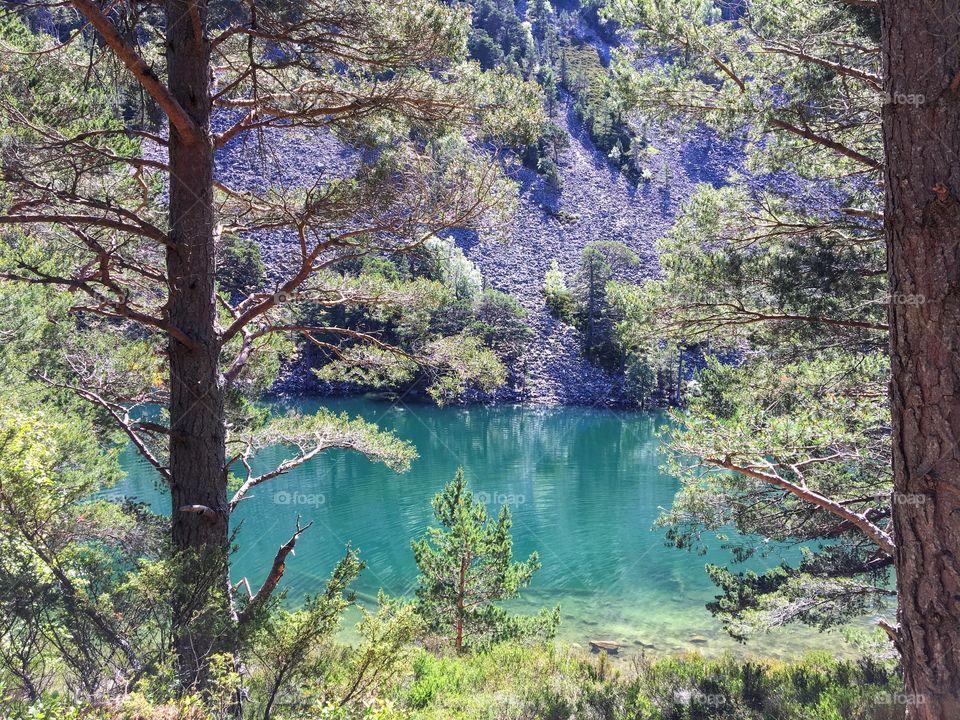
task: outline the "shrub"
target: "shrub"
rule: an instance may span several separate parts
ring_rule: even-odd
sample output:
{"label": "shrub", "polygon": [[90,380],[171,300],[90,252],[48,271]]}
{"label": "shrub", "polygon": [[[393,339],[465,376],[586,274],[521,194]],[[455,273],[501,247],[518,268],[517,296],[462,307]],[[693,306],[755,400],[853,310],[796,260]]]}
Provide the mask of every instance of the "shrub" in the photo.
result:
{"label": "shrub", "polygon": [[476,336],[502,359],[513,360],[519,355],[532,338],[533,332],[525,321],[528,313],[513,296],[494,290],[485,290],[477,300],[474,310],[475,319],[470,326],[470,333]]}
{"label": "shrub", "polygon": [[219,251],[217,273],[217,279],[221,290],[228,293],[233,297],[244,296],[263,287],[266,280],[265,265],[261,257],[259,246],[255,240],[234,236],[228,236],[223,239],[223,243]]}
{"label": "shrub", "polygon": [[547,306],[551,314],[558,319],[569,324],[573,322],[574,306],[573,295],[566,282],[566,276],[559,268],[558,263],[555,259],[551,261],[551,265],[545,276],[544,291]]}

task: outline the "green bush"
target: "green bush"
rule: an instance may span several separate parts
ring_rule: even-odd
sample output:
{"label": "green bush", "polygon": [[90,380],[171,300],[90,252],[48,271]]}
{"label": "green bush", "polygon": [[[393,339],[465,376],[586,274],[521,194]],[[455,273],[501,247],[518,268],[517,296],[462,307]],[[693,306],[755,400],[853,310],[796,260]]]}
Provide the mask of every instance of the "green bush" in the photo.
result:
{"label": "green bush", "polygon": [[533,337],[533,332],[526,322],[528,313],[513,296],[494,290],[486,290],[479,297],[474,308],[474,321],[470,324],[469,332],[477,337],[488,347],[495,351],[500,358],[508,361],[517,358]]}
{"label": "green bush", "polygon": [[263,287],[266,279],[266,268],[262,259],[258,243],[250,238],[235,236],[225,236],[219,249],[217,261],[217,280],[222,291],[229,293],[233,297],[246,295]]}
{"label": "green bush", "polygon": [[569,324],[573,324],[574,306],[573,293],[567,285],[565,275],[559,268],[558,261],[552,260],[550,268],[545,275],[544,292],[548,309],[554,317]]}

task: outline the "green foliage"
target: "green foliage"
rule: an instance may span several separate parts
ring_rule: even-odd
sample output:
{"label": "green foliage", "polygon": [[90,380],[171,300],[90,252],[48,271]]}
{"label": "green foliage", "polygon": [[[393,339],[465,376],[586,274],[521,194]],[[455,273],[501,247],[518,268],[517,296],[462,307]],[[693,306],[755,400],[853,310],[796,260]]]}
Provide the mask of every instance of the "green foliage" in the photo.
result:
{"label": "green foliage", "polygon": [[359,386],[406,390],[412,385],[440,403],[456,402],[470,388],[489,392],[507,381],[503,362],[515,359],[532,334],[523,321],[526,313],[512,297],[483,288],[483,279],[476,265],[470,261],[452,239],[431,237],[402,261],[385,258],[364,261],[357,274],[344,274],[339,280],[323,279],[327,288],[338,282],[342,293],[367,298],[367,303],[337,307],[335,311],[315,312],[309,304],[315,293],[309,289],[294,302],[293,314],[332,326],[338,324],[350,329],[314,337],[329,353],[329,359],[316,373],[323,380],[348,382]]}
{"label": "green foliage", "polygon": [[413,641],[422,633],[423,623],[414,604],[388,598],[381,592],[378,597],[378,606],[376,614],[362,608],[363,619],[358,625],[358,632],[364,642],[351,657],[348,673],[350,684],[342,699],[341,704],[368,702],[386,693],[395,679],[403,672],[414,652]]}
{"label": "green foliage", "polygon": [[889,688],[897,682],[889,671],[880,670],[867,663],[859,666],[848,661],[837,661],[825,655],[811,655],[793,665],[770,664],[748,661],[740,663],[729,659],[706,661],[695,656],[682,659],[666,660],[641,665],[636,679],[631,684],[636,694],[631,703],[641,717],[658,718],[795,718],[893,718],[897,710]]}
{"label": "green foliage", "polygon": [[3,386],[13,386],[14,382],[21,383],[28,373],[39,371],[54,374],[61,363],[59,357],[52,349],[64,341],[65,330],[62,320],[67,317],[69,303],[66,298],[46,287],[24,287],[0,281],[0,374]]}
{"label": "green foliage", "polygon": [[339,624],[342,613],[355,600],[348,588],[365,566],[354,551],[350,549],[334,569],[324,591],[316,595],[308,595],[297,610],[278,609],[268,615],[248,645],[261,671],[255,686],[256,696],[261,704],[263,717],[269,717],[275,704],[282,713],[284,704],[293,709],[301,706],[305,693],[309,698],[309,687],[324,679],[330,660],[328,643]]}
{"label": "green foliage", "polygon": [[472,22],[473,28],[470,33],[468,44],[470,55],[478,60],[484,69],[505,68],[512,74],[527,76],[535,61],[535,47],[529,30],[517,15],[514,3],[495,0],[472,0],[473,10]]}
{"label": "green foliage", "polygon": [[526,322],[528,313],[513,296],[494,290],[486,290],[477,298],[474,310],[474,320],[469,327],[469,333],[479,338],[484,345],[492,349],[498,357],[508,362],[516,359],[533,338],[533,332]]}
{"label": "green foliage", "polygon": [[164,620],[164,606],[147,606],[130,581],[142,559],[157,555],[163,547],[161,525],[145,509],[96,498],[120,478],[116,452],[100,446],[88,420],[49,404],[38,408],[35,397],[6,393],[0,405],[0,615],[3,619],[0,640],[0,679],[9,680],[16,695],[36,701],[45,692],[73,686],[92,694],[110,686],[112,673],[129,674],[156,651],[153,635]]}
{"label": "green foliage", "polygon": [[440,405],[458,400],[469,387],[490,391],[502,385],[506,379],[506,370],[494,354],[482,346],[479,339],[470,335],[443,336],[427,342],[417,356],[413,356],[375,347],[357,344],[341,354],[341,358],[317,371],[318,378],[330,380],[346,380],[363,386],[393,388],[418,382],[423,384],[428,395]]}
{"label": "green foliage", "polygon": [[[527,146],[524,160],[527,165],[534,168],[546,178],[548,186],[555,192],[559,193],[564,188],[559,167],[561,153],[569,147],[570,137],[564,129],[552,121],[546,121],[542,127],[537,142]],[[550,92],[549,85],[545,92]]]}
{"label": "green foliage", "polygon": [[520,590],[527,586],[540,564],[535,552],[524,562],[512,562],[511,515],[505,504],[495,521],[488,517],[485,505],[473,497],[462,470],[458,469],[455,478],[433,499],[434,515],[442,528],[429,528],[425,537],[411,543],[420,574],[418,593],[420,611],[429,629],[457,650],[482,647],[509,638],[550,638],[559,622],[559,607],[532,617],[511,616],[494,603],[518,597]]}
{"label": "green foliage", "polygon": [[428,394],[439,404],[444,404],[459,398],[468,387],[472,386],[482,390],[490,391],[506,383],[506,369],[493,353],[483,347],[478,339],[468,335],[441,337],[427,344],[425,349],[430,362]]}
{"label": "green foliage", "polygon": [[558,263],[555,259],[551,261],[551,265],[545,276],[544,291],[547,306],[553,316],[560,320],[572,324],[574,320],[574,300],[572,291],[568,287],[565,274],[560,269]]}
{"label": "green foliage", "polygon": [[[623,326],[622,320],[616,325],[613,337],[614,346],[622,358],[624,387],[634,402],[642,407],[676,404],[678,400],[677,395],[684,383],[684,379],[680,375],[679,360],[682,350],[670,341],[653,341],[641,344],[625,342],[620,332]],[[608,300],[614,308],[613,316],[621,319],[620,293],[624,286],[612,282],[608,287]]]}
{"label": "green foliage", "polygon": [[[604,14],[619,23],[631,40],[631,48],[619,53],[613,64],[623,96],[638,113],[650,119],[684,120],[687,128],[701,120],[726,133],[748,132],[751,140],[751,162],[756,170],[788,169],[805,177],[853,180],[844,171],[860,173],[882,154],[877,121],[883,97],[879,81],[879,26],[875,12],[823,0],[807,4],[796,0],[765,0],[751,4],[742,15],[730,12],[723,3],[694,0],[607,0]],[[635,58],[661,53],[668,62],[636,64]],[[831,144],[810,140],[810,135],[830,139]],[[853,153],[837,153],[839,147]]]}
{"label": "green foliage", "polygon": [[596,241],[587,244],[582,251],[579,268],[573,283],[575,324],[583,331],[586,350],[604,365],[616,367],[622,364],[622,358],[614,341],[614,330],[618,319],[616,315],[617,306],[611,303],[608,294],[608,286],[617,274],[628,268],[639,264],[639,257],[622,243],[607,241]]}
{"label": "green foliage", "polygon": [[[714,357],[688,387],[687,408],[669,434],[671,469],[684,483],[672,510],[663,515],[673,541],[682,548],[702,548],[703,531],[731,527],[763,538],[808,545],[800,560],[758,576],[713,566],[709,571],[723,593],[710,606],[734,636],[796,620],[823,628],[886,605],[893,599],[888,576],[892,562],[890,537],[889,414],[886,408],[886,315],[888,302],[921,302],[920,297],[887,297],[879,168],[883,150],[878,124],[880,104],[910,99],[882,98],[876,13],[844,3],[762,0],[733,13],[723,3],[694,0],[608,0],[605,14],[619,23],[631,40],[613,61],[616,88],[640,118],[686,128],[702,122],[724,135],[746,137],[746,166],[753,178],[730,174],[724,187],[700,186],[684,207],[674,227],[658,244],[663,276],[638,288],[615,286],[610,291],[620,314],[616,340],[627,353],[642,358],[665,346],[698,347]],[[764,551],[769,546],[761,540],[729,545],[734,562]],[[655,54],[665,62],[636,62]]]}
{"label": "green foliage", "polygon": [[[359,222],[387,228],[412,205],[420,208],[418,216],[389,236],[352,235],[315,259],[313,276],[294,290],[277,293],[277,306],[255,316],[250,334],[237,334],[224,344],[220,359],[227,381],[229,421],[237,428],[261,421],[252,402],[275,381],[283,359],[295,352],[290,339],[307,318],[322,328],[305,340],[318,339],[327,359],[347,345],[370,342],[385,328],[387,341],[416,354],[437,337],[430,315],[444,305],[443,288],[420,282],[416,273],[393,273],[432,228],[471,227],[476,219],[495,227],[510,211],[515,188],[492,159],[476,148],[484,142],[526,144],[543,122],[536,86],[500,72],[482,72],[465,58],[469,21],[462,9],[422,0],[410,3],[318,4],[315,14],[265,3],[260,19],[293,24],[283,64],[264,59],[256,91],[275,99],[291,87],[318,88],[359,97],[388,97],[399,86],[406,101],[340,115],[332,122],[317,123],[350,145],[379,148],[352,178],[321,178],[313,187],[272,187],[249,196],[229,186],[233,178],[220,178],[215,199],[226,231],[217,248],[222,328],[230,327],[252,290],[264,291],[265,269],[257,247],[259,233],[290,227],[290,207],[306,208],[310,240]],[[40,187],[47,188],[46,208],[51,215],[86,213],[107,195],[132,232],[82,225],[84,242],[58,224],[30,225],[28,234],[4,224],[0,271],[22,282],[59,277],[57,301],[71,305],[84,323],[72,329],[87,381],[109,355],[103,342],[91,342],[89,330],[114,335],[113,351],[136,336],[140,357],[150,359],[150,371],[131,378],[113,394],[109,382],[89,389],[146,405],[161,404],[166,396],[162,331],[138,323],[136,317],[162,317],[167,294],[163,281],[164,249],[157,239],[167,228],[163,167],[143,163],[142,136],[150,136],[150,125],[127,126],[134,110],[126,105],[144,96],[130,92],[129,75],[93,65],[86,77],[74,71],[86,61],[86,34],[59,49],[52,37],[31,31],[8,13],[1,29],[4,43],[42,54],[10,53],[0,87],[5,100],[0,126],[5,170],[1,207]],[[297,37],[342,22],[365,29],[350,35],[356,46],[349,72],[303,56]],[[440,249],[453,254],[436,279],[452,291],[473,297],[481,292],[479,275],[448,239]],[[137,50],[161,64],[163,48],[152,40],[155,17],[130,17],[144,27]],[[95,248],[111,246],[109,276],[92,276],[76,286],[71,278],[101,265]],[[221,57],[248,57],[249,48],[234,35],[216,47]],[[467,344],[467,364],[477,365],[479,350]],[[291,107],[274,112],[302,112],[305,106],[290,98]],[[155,230],[149,240],[136,232],[140,223]],[[210,22],[233,23],[237,17],[219,17],[213,9]],[[433,102],[457,111],[422,111]],[[462,385],[455,381],[438,394],[444,397]],[[275,46],[250,51],[270,58]],[[68,27],[71,19],[59,13],[53,21]],[[356,279],[380,276],[380,285]],[[456,343],[444,344],[444,359]],[[163,448],[152,448],[162,462]],[[486,380],[500,375],[494,367]]]}
{"label": "green foliage", "polygon": [[261,256],[259,245],[253,240],[247,237],[229,236],[224,238],[219,250],[217,276],[220,289],[232,297],[237,296],[245,296],[254,291],[262,288],[266,279],[266,268]]}
{"label": "green foliage", "polygon": [[[803,493],[785,491],[765,480],[727,472],[721,467],[689,458],[726,458],[739,466],[762,468],[764,473],[862,514],[882,534],[888,526],[891,485],[886,430],[886,397],[870,391],[887,372],[883,355],[863,356],[836,354],[781,367],[771,360],[759,360],[737,369],[712,363],[703,375],[703,394],[690,398],[690,409],[669,439],[676,454],[670,467],[685,483],[665,521],[671,525],[670,535],[679,546],[695,545],[701,529],[718,529],[731,525],[744,532],[788,542],[809,541],[830,536],[832,544],[806,552],[798,566],[773,571],[766,576],[736,575],[714,568],[711,575],[725,593],[711,607],[738,638],[750,630],[797,620],[823,627],[878,609],[892,598],[888,575],[893,559],[877,555],[876,541],[828,509],[811,508]],[[748,544],[734,547],[736,557],[746,557],[762,548]]]}
{"label": "green foliage", "polygon": [[[556,260],[552,261],[544,281],[544,293],[547,306],[553,316],[567,323],[576,325],[584,334],[584,346],[588,354],[608,368],[624,372],[640,387],[649,382],[640,368],[646,360],[623,342],[619,334],[623,330],[620,322],[624,309],[623,295],[625,287],[614,282],[616,275],[640,263],[639,258],[622,242],[596,241],[587,244],[582,251],[579,268],[570,285]],[[637,395],[638,402],[650,396],[638,390]],[[627,368],[628,359],[632,364]]]}
{"label": "green foliage", "polygon": [[[741,342],[762,345],[779,354],[804,351],[809,344],[844,339],[869,348],[879,346],[885,310],[885,279],[880,271],[884,248],[869,241],[867,231],[826,225],[815,209],[798,208],[792,200],[770,191],[757,192],[737,184],[721,188],[701,185],[685,206],[674,227],[658,244],[664,280],[645,284],[643,290],[626,299],[625,310],[637,340],[665,334],[694,341],[709,339],[721,347],[736,347]],[[849,239],[840,235],[848,230],[854,234]]]}
{"label": "green foliage", "polygon": [[561,79],[564,86],[575,98],[574,110],[587,129],[591,139],[599,150],[608,156],[611,163],[633,179],[640,179],[646,142],[629,122],[630,102],[622,97],[615,80],[603,65],[596,49],[589,45],[571,42],[563,45],[560,67]]}
{"label": "green foliage", "polygon": [[431,237],[424,244],[424,249],[428,252],[435,267],[433,276],[447,287],[453,293],[455,300],[462,300],[473,301],[482,290],[483,284],[482,276],[477,266],[468,260],[452,238]]}
{"label": "green foliage", "polygon": [[[604,654],[592,657],[564,646],[504,642],[471,654],[438,656],[419,648],[410,648],[398,667],[397,681],[383,686],[384,693],[357,703],[342,703],[340,695],[326,693],[307,684],[296,702],[275,705],[272,718],[316,720],[479,720],[493,716],[507,720],[587,718],[599,717],[620,720],[897,720],[903,717],[905,696],[897,675],[888,667],[869,660],[836,660],[824,654],[813,654],[791,663],[724,658],[708,659],[695,655],[655,660],[635,658],[614,668]],[[197,720],[217,717],[195,696],[166,704],[153,703],[141,694],[131,692],[111,707],[88,707],[63,696],[45,695],[32,706],[32,714],[13,712],[14,719],[91,717],[97,720],[139,720],[146,717]],[[357,661],[367,657],[362,651],[340,653],[330,649],[325,670],[332,683],[347,679]],[[261,717],[258,694],[247,707],[253,717]],[[248,669],[256,678],[261,669],[254,665]]]}
{"label": "green foliage", "polygon": [[349,449],[360,453],[373,462],[381,462],[398,472],[407,470],[417,455],[415,448],[408,443],[399,439],[392,432],[380,430],[379,427],[360,418],[351,418],[345,413],[336,414],[325,409],[319,409],[316,413],[309,415],[294,413],[273,417],[260,428],[247,437],[238,437],[235,441],[239,447],[248,447],[254,452],[270,447],[285,446],[312,452],[319,452],[329,449]]}
{"label": "green foliage", "polygon": [[725,658],[708,660],[696,655],[651,661],[638,658],[614,671],[604,655],[592,659],[557,647],[522,647],[508,642],[471,655],[438,658],[424,652],[414,660],[414,679],[403,701],[416,717],[428,720],[453,717],[466,718],[487,717],[492,708],[499,718],[541,718],[598,717],[637,720],[789,720],[828,719],[887,720],[902,717],[903,707],[899,682],[889,669],[870,662],[837,661],[824,655],[811,655],[795,663],[787,664]]}

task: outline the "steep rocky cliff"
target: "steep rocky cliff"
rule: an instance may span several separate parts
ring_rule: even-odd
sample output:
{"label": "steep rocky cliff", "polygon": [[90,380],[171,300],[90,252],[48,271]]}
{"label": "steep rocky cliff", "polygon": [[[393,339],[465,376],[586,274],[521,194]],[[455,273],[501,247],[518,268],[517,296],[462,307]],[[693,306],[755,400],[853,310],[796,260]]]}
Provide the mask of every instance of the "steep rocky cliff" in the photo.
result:
{"label": "steep rocky cliff", "polygon": [[639,281],[657,274],[658,265],[653,242],[669,229],[679,208],[699,182],[718,182],[737,155],[736,148],[720,142],[706,130],[691,134],[682,145],[670,139],[666,133],[650,133],[650,139],[659,152],[649,160],[651,180],[635,184],[613,167],[594,147],[567,100],[557,121],[572,138],[560,161],[562,192],[551,192],[542,178],[526,168],[519,173],[520,201],[510,244],[477,243],[465,248],[466,255],[478,265],[492,287],[515,296],[528,311],[537,336],[515,367],[518,383],[512,394],[534,402],[574,404],[622,401],[616,380],[582,356],[580,332],[548,315],[542,292],[544,276],[554,258],[565,273],[575,273],[583,246],[598,239],[624,242],[642,259],[632,276],[619,279]]}

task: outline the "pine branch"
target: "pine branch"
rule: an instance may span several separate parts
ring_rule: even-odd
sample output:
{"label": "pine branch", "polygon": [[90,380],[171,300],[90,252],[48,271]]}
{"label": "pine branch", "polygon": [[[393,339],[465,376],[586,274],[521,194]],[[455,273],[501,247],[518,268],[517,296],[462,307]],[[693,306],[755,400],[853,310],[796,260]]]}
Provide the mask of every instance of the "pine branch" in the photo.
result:
{"label": "pine branch", "polygon": [[73,5],[97,30],[114,53],[127,67],[139,83],[158,104],[167,116],[171,124],[177,131],[183,141],[189,145],[201,143],[205,140],[204,134],[150,67],[137,52],[122,36],[114,24],[101,11],[97,5],[89,0],[72,0]]}
{"label": "pine branch", "polygon": [[704,458],[703,462],[713,466],[732,471],[745,476],[760,480],[785,490],[800,499],[835,515],[855,526],[874,542],[886,553],[892,556],[895,551],[894,541],[888,533],[867,519],[866,515],[855,512],[840,503],[809,488],[792,482],[775,473],[762,472],[750,467],[736,464],[727,458]]}
{"label": "pine branch", "polygon": [[238,615],[238,624],[242,626],[247,623],[256,612],[270,597],[279,583],[285,571],[285,563],[288,556],[294,549],[297,541],[302,533],[312,526],[312,521],[305,526],[301,527],[299,514],[296,520],[296,531],[288,541],[280,547],[274,559],[270,572],[258,591],[252,596],[246,608]]}
{"label": "pine branch", "polygon": [[771,118],[769,122],[771,126],[781,129],[837,152],[841,155],[860,163],[874,170],[883,170],[883,164],[871,158],[840,143],[806,129],[801,128],[778,118]]}

